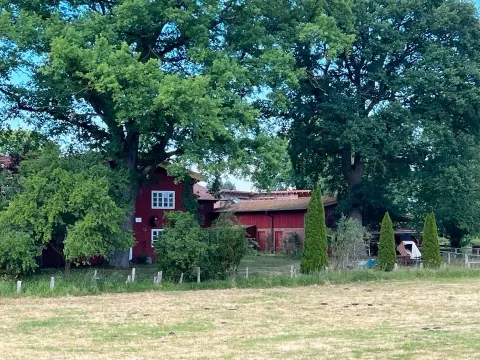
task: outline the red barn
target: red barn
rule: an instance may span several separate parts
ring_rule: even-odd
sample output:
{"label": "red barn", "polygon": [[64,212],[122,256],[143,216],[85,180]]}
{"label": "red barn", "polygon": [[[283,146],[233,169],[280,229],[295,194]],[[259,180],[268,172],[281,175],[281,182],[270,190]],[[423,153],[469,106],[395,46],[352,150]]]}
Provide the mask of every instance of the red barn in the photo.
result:
{"label": "red barn", "polygon": [[176,183],[174,177],[168,176],[166,169],[162,166],[158,166],[155,171],[156,180],[150,185],[141,186],[136,200],[133,230],[136,242],[131,251],[131,258],[136,259],[143,257],[150,257],[153,261],[157,260],[154,250],[155,243],[159,232],[163,231],[164,219],[164,214],[169,211],[185,211],[184,198],[188,193],[193,194],[197,199],[199,207],[199,213],[203,220],[203,226],[206,227],[210,226],[212,219],[212,214],[216,200],[205,188],[196,183],[201,177],[197,174],[193,173],[189,174],[193,181],[189,183],[185,182],[180,182]]}
{"label": "red barn", "polygon": [[[305,234],[305,216],[310,201],[310,197],[299,197],[292,199],[285,199],[251,200],[242,201],[216,210],[216,212],[233,212],[241,223],[246,226],[250,236],[255,237],[262,252],[279,252],[281,249],[281,241],[283,237],[296,232],[303,242]],[[323,197],[326,214],[327,226],[332,227],[334,222],[333,211],[337,203],[336,199],[331,197]]]}

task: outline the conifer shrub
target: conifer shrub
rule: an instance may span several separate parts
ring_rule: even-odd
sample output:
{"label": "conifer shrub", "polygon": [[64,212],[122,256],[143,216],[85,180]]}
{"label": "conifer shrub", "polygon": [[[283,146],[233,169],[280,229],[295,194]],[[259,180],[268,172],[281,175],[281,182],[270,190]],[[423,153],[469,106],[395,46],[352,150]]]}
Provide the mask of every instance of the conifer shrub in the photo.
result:
{"label": "conifer shrub", "polygon": [[423,235],[422,248],[422,256],[425,266],[431,268],[439,268],[441,261],[439,244],[436,221],[434,213],[426,215],[424,223]]}
{"label": "conifer shrub", "polygon": [[392,271],[396,262],[396,254],[394,234],[393,225],[390,217],[388,211],[382,220],[381,227],[379,243],[379,247],[377,265],[379,269],[386,271]]}
{"label": "conifer shrub", "polygon": [[324,206],[320,189],[318,187],[313,190],[312,195],[307,212],[305,222],[305,235],[304,248],[302,257],[300,267],[302,273],[310,273],[322,270],[328,265],[327,246],[327,233]]}

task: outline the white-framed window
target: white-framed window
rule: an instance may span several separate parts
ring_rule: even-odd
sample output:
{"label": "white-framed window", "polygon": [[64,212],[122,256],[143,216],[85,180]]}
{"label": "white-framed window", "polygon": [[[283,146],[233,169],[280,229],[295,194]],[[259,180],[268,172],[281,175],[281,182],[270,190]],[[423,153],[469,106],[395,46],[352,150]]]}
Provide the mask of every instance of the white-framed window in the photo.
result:
{"label": "white-framed window", "polygon": [[152,209],[174,209],[175,207],[175,192],[173,191],[152,191]]}
{"label": "white-framed window", "polygon": [[152,229],[151,232],[151,247],[155,247],[156,241],[157,243],[159,233],[163,231],[163,229]]}

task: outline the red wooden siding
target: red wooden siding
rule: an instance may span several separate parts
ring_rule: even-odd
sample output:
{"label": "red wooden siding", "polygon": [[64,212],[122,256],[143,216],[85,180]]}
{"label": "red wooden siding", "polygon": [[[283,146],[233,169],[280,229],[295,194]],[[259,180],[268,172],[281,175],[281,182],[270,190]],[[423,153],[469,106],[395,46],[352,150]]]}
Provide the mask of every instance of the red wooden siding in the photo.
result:
{"label": "red wooden siding", "polygon": [[281,250],[281,241],[283,237],[283,231],[275,231],[275,249],[276,253],[279,253]]}
{"label": "red wooden siding", "polygon": [[[167,176],[166,170],[158,167],[155,173],[159,181],[147,186],[142,186],[139,191],[136,201],[135,210],[135,218],[141,218],[141,223],[134,220],[133,227],[136,243],[131,254],[135,258],[144,255],[148,255],[154,260],[157,258],[151,245],[151,230],[157,228],[163,228],[164,218],[165,211],[185,210],[183,206],[183,183],[174,184],[174,178]],[[158,209],[152,209],[151,196],[152,191],[175,191],[175,209],[170,210]],[[152,224],[152,217],[158,217],[157,225]]]}
{"label": "red wooden siding", "polygon": [[[298,211],[296,212],[274,213],[270,214],[273,216],[273,228],[304,228],[304,219],[305,211]],[[245,225],[256,225],[257,228],[266,228],[270,229],[272,226],[272,217],[263,213],[237,213],[236,216],[241,223]]]}

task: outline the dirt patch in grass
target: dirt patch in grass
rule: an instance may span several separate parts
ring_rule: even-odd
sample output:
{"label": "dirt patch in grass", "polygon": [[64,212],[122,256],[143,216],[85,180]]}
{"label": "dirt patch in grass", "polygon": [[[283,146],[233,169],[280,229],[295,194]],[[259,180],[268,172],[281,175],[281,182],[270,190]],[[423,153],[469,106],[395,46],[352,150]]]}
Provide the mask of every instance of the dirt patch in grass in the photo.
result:
{"label": "dirt patch in grass", "polygon": [[55,357],[65,359],[264,359],[292,358],[299,359],[446,359],[476,359],[480,353],[480,319],[478,315],[480,280],[463,280],[452,282],[433,282],[423,281],[306,287],[240,290],[236,289],[186,292],[154,292],[78,297],[0,299],[0,349],[4,359],[43,359]]}

